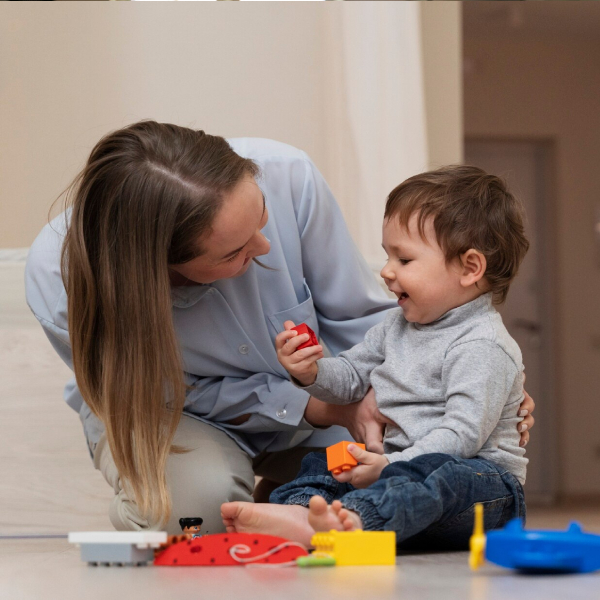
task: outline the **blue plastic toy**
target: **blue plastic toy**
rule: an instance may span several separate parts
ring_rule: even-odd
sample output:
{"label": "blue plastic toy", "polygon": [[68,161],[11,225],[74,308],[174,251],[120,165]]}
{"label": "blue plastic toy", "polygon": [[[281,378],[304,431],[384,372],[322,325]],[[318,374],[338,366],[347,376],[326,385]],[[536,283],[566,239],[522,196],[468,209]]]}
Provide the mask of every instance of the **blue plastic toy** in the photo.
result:
{"label": "blue plastic toy", "polygon": [[476,505],[474,534],[471,540],[471,551],[470,564],[474,570],[483,563],[483,555],[489,561],[504,567],[515,569],[522,572],[533,573],[588,573],[600,569],[600,535],[583,532],[581,526],[573,521],[566,531],[548,530],[525,530],[521,519],[512,519],[504,529],[489,531],[487,535],[483,535],[483,509]]}

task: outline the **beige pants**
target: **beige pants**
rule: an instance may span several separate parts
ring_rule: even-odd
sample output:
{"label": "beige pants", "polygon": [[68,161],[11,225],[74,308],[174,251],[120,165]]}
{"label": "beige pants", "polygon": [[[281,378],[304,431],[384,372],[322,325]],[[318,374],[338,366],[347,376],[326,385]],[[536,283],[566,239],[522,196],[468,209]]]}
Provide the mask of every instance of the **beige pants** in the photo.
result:
{"label": "beige pants", "polygon": [[[293,479],[299,470],[302,457],[313,449],[304,447],[273,453],[263,453],[253,459],[222,431],[190,417],[182,416],[173,443],[191,450],[184,454],[170,455],[167,462],[167,481],[170,490],[173,510],[165,529],[170,534],[180,534],[179,517],[203,517],[202,533],[216,533],[225,531],[220,516],[220,505],[227,501],[253,501],[252,495],[256,474],[282,484]],[[103,435],[94,451],[94,464],[114,490],[115,495],[110,504],[109,517],[116,530],[158,529],[158,524],[150,523],[140,515],[136,503],[124,490],[105,437]]]}

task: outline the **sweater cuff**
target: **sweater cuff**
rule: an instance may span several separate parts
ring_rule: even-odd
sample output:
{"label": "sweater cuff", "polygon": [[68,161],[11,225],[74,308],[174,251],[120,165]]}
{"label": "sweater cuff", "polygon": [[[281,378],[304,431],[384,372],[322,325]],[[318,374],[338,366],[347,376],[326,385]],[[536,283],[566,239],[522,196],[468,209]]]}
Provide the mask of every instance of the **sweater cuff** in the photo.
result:
{"label": "sweater cuff", "polygon": [[349,404],[360,400],[345,399],[336,394],[336,383],[335,370],[332,365],[332,361],[338,360],[333,358],[326,358],[318,360],[318,370],[316,380],[310,385],[304,386],[292,376],[292,381],[296,387],[305,391],[316,398],[330,404],[340,405]]}
{"label": "sweater cuff", "polygon": [[394,452],[389,454],[384,454],[390,463],[402,461],[406,462],[411,460],[424,453],[417,449],[413,446],[412,446],[402,451],[398,452]]}

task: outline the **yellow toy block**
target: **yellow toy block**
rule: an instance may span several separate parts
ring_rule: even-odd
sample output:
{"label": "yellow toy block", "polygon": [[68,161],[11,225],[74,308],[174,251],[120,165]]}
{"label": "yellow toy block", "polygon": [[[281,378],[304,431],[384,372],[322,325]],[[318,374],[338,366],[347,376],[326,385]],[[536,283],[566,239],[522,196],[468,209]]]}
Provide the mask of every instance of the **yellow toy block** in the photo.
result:
{"label": "yellow toy block", "polygon": [[347,447],[350,444],[354,444],[364,450],[366,449],[364,444],[346,441],[343,441],[326,448],[328,470],[338,475],[344,471],[347,471],[358,464],[355,458],[348,452]]}
{"label": "yellow toy block", "polygon": [[351,531],[340,531],[332,530],[328,533],[324,532],[316,533],[311,540],[311,544],[316,548],[312,556],[319,554],[325,554],[334,558],[336,566],[383,565],[396,565],[396,533],[392,531],[366,531],[361,530]]}

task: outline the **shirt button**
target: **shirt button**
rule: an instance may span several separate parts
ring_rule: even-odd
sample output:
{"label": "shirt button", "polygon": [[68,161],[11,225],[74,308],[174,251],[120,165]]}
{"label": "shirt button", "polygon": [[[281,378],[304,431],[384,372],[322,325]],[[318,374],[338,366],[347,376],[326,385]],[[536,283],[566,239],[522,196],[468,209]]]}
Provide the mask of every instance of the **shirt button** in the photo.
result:
{"label": "shirt button", "polygon": [[206,292],[208,296],[209,295],[213,295],[214,294],[214,290],[215,289],[211,288]]}
{"label": "shirt button", "polygon": [[249,346],[248,346],[244,344],[242,345],[240,345],[238,349],[241,354],[248,354],[249,350]]}
{"label": "shirt button", "polygon": [[286,409],[279,409],[281,410],[277,410],[276,415],[278,418],[282,419],[285,417],[287,413]]}

